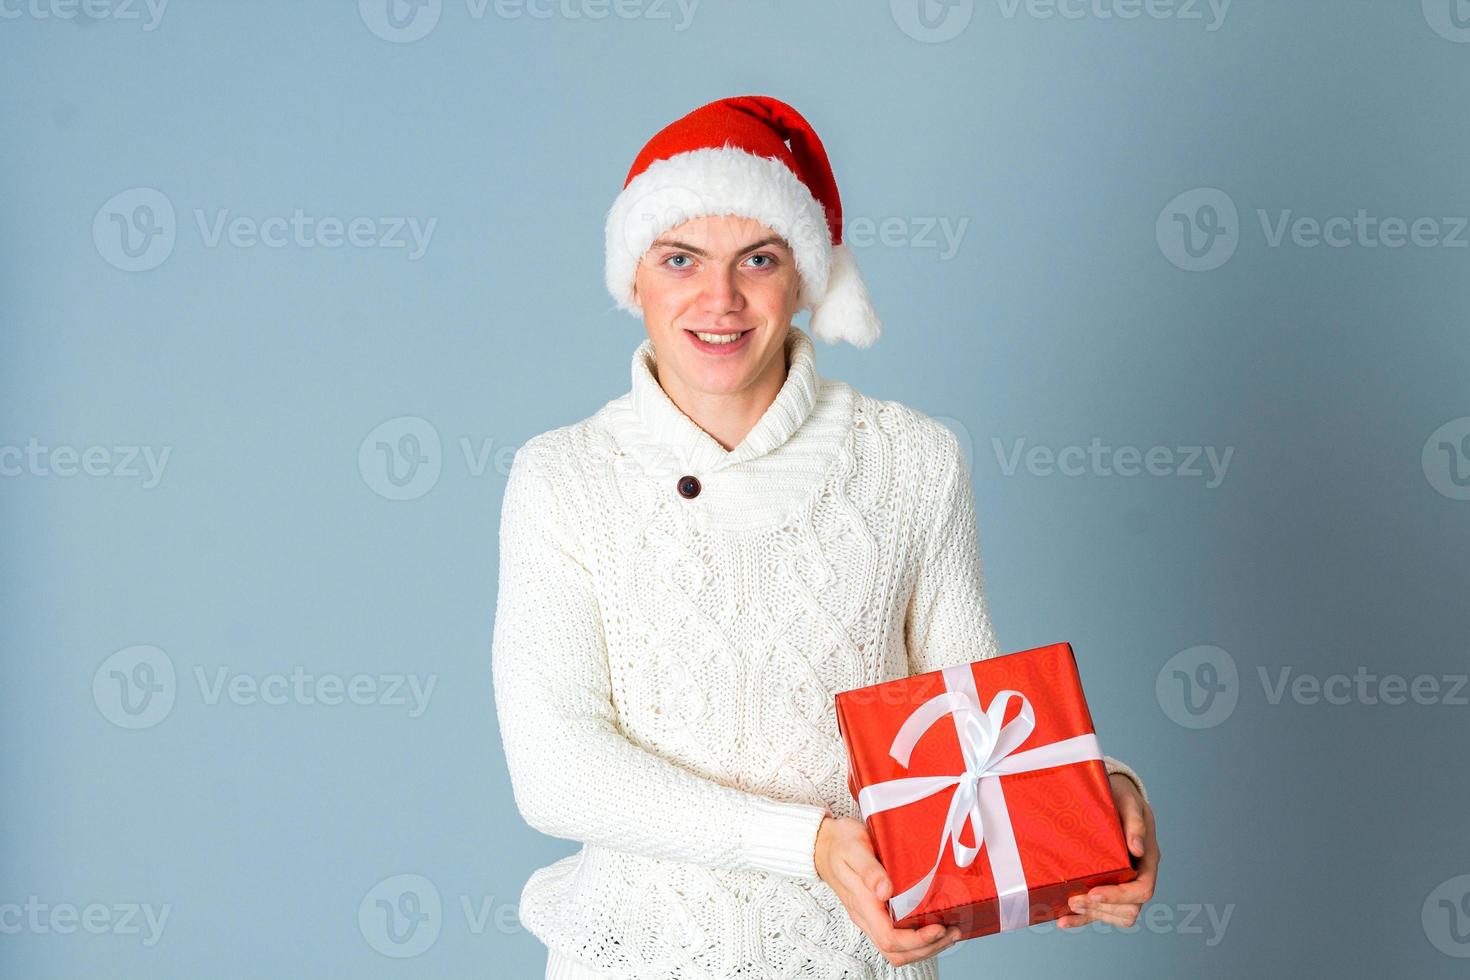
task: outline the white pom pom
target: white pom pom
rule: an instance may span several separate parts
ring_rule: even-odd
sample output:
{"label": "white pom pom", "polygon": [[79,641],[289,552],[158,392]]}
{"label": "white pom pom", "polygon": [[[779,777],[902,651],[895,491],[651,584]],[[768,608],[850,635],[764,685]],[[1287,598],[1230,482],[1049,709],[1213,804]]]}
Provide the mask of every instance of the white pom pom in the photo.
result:
{"label": "white pom pom", "polygon": [[850,249],[845,243],[834,246],[826,294],[813,309],[809,329],[814,337],[833,344],[846,341],[860,348],[870,347],[881,334],[882,324],[870,302],[867,290]]}

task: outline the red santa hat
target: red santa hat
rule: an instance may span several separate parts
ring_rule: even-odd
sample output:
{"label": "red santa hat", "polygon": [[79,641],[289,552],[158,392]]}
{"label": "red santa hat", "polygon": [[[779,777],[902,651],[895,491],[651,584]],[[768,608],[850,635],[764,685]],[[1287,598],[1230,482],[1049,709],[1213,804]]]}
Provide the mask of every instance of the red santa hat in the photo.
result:
{"label": "red santa hat", "polygon": [[768,96],[746,96],[717,100],[694,110],[653,135],[637,156],[606,218],[605,279],[608,288],[620,308],[642,314],[632,290],[638,263],[660,234],[692,218],[729,213],[758,220],[782,236],[793,250],[801,286],[800,308],[813,311],[808,329],[814,337],[834,344],[845,340],[859,347],[870,347],[882,330],[849,247],[842,242],[842,205],[824,147],[807,121],[793,107]]}

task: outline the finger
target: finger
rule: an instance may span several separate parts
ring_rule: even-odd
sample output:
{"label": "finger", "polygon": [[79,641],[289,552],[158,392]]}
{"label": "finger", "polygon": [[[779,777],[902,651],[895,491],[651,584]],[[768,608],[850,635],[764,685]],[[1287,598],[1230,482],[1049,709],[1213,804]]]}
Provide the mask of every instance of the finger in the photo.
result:
{"label": "finger", "polygon": [[958,927],[945,927],[938,940],[909,950],[900,955],[906,958],[904,962],[911,962],[927,958],[935,955],[957,942],[960,934]]}
{"label": "finger", "polygon": [[878,897],[862,875],[848,863],[842,863],[838,874],[839,882],[845,889],[849,897],[848,905],[858,926],[877,944],[881,944],[885,936],[894,929],[886,905]]}
{"label": "finger", "polygon": [[1101,902],[1088,900],[1085,896],[1076,896],[1069,903],[1069,907],[1076,913],[1084,915],[1095,911],[1108,913],[1126,917],[1129,913],[1136,917],[1142,906],[1136,903],[1129,903]]}
{"label": "finger", "polygon": [[1089,907],[1085,912],[1080,913],[1090,920],[1125,928],[1131,927],[1136,918],[1136,914],[1132,916],[1126,916],[1123,912],[1111,910],[1116,909],[1133,909],[1136,913],[1137,906],[1123,906],[1103,904]]}
{"label": "finger", "polygon": [[1154,828],[1150,822],[1145,841],[1145,852],[1139,864],[1138,875],[1133,881],[1141,886],[1146,884],[1150,898],[1155,885],[1161,854]]}
{"label": "finger", "polygon": [[1097,886],[1089,890],[1083,897],[1090,902],[1141,904],[1152,896],[1152,879],[1144,879],[1141,870],[1139,876],[1129,881],[1114,885]]}
{"label": "finger", "polygon": [[843,856],[846,864],[867,891],[872,892],[879,900],[885,900],[891,896],[891,882],[872,850],[870,841],[866,841],[866,846],[847,848]]}
{"label": "finger", "polygon": [[945,926],[935,923],[914,929],[894,927],[885,900],[879,898],[851,863],[847,863],[838,876],[848,887],[856,909],[857,924],[880,948],[897,951],[910,951],[944,940]]}
{"label": "finger", "polygon": [[1153,876],[1145,877],[1141,872],[1138,877],[1131,881],[1116,885],[1100,886],[1087,892],[1085,897],[1091,902],[1142,905],[1153,897]]}
{"label": "finger", "polygon": [[1096,903],[1090,908],[1099,914],[1105,914],[1115,916],[1125,924],[1136,920],[1140,912],[1140,906],[1135,904],[1119,903]]}
{"label": "finger", "polygon": [[957,926],[944,927],[937,940],[906,949],[899,949],[890,947],[883,950],[885,956],[892,963],[899,966],[934,956],[958,941],[960,932]]}
{"label": "finger", "polygon": [[1145,859],[1152,850],[1153,864],[1156,868],[1160,854],[1158,836],[1154,813],[1151,807],[1145,803],[1144,810],[1144,815],[1146,823],[1146,845]]}
{"label": "finger", "polygon": [[864,840],[864,846],[847,849],[838,863],[838,878],[848,889],[857,908],[856,913],[857,924],[881,948],[898,952],[911,953],[920,958],[930,949],[936,951],[957,940],[958,930],[949,930],[940,922],[913,929],[895,928],[886,903],[892,892],[891,880],[873,853],[870,840]]}
{"label": "finger", "polygon": [[1130,841],[1130,848],[1137,857],[1146,860],[1151,849],[1157,850],[1157,837],[1153,811],[1150,805],[1140,800],[1140,819],[1143,825],[1142,832],[1133,832],[1125,831],[1131,837],[1140,837],[1141,848],[1133,848]]}
{"label": "finger", "polygon": [[916,956],[928,955],[925,950],[942,948],[949,940],[950,934],[958,931],[952,927],[948,927],[940,923],[933,923],[913,929],[889,927],[884,935],[883,946],[888,950],[916,954]]}
{"label": "finger", "polygon": [[1144,853],[1139,863],[1136,877],[1130,881],[1116,885],[1094,887],[1087,894],[1088,898],[1099,901],[1117,903],[1143,904],[1152,898],[1155,887],[1160,854],[1151,819],[1146,830]]}
{"label": "finger", "polygon": [[1138,905],[1126,903],[1106,903],[1090,902],[1083,896],[1077,896],[1069,901],[1069,907],[1086,921],[1098,921],[1127,928],[1136,920],[1139,909]]}
{"label": "finger", "polygon": [[1146,827],[1141,796],[1130,783],[1130,790],[1122,793],[1120,797],[1115,797],[1120,821],[1129,850],[1136,857],[1141,857],[1144,853]]}
{"label": "finger", "polygon": [[1140,905],[1152,898],[1153,883],[1151,878],[1146,878],[1141,874],[1134,880],[1116,885],[1100,886],[1090,890],[1085,897],[1091,902]]}

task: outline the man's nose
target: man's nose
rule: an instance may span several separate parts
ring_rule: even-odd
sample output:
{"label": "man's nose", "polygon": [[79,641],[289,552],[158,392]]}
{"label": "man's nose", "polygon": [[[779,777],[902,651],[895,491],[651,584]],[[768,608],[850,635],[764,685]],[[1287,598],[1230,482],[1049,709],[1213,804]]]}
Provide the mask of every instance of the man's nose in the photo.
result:
{"label": "man's nose", "polygon": [[709,270],[704,279],[701,297],[704,303],[706,312],[718,314],[735,311],[743,307],[743,298],[735,272],[719,265]]}

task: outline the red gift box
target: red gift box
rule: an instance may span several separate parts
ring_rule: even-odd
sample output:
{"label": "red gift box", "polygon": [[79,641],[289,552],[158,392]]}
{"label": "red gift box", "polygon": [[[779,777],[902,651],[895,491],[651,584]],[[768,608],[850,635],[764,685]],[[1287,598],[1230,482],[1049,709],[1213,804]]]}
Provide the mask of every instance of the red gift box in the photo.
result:
{"label": "red gift box", "polygon": [[916,928],[936,922],[960,927],[963,939],[1023,927],[1069,914],[1068,899],[1095,886],[1125,882],[1135,877],[1070,643],[1055,644],[841,692],[834,697],[837,721],[849,755],[849,785],[892,886],[888,909],[897,928]]}

